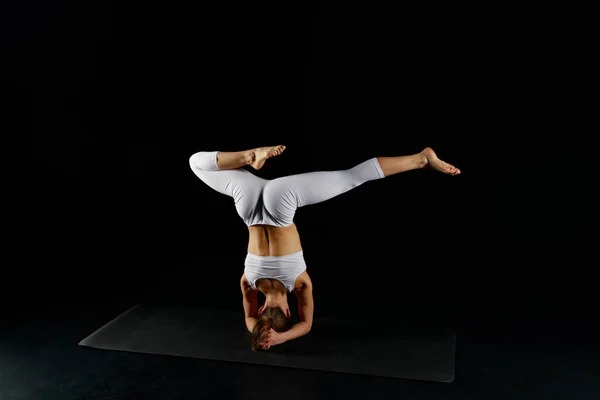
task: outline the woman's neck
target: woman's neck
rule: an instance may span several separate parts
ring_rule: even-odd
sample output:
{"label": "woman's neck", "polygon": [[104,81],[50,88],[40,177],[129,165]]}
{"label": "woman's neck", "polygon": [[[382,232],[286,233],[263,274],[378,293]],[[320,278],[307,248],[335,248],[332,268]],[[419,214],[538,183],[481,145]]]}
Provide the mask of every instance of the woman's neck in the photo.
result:
{"label": "woman's neck", "polygon": [[269,292],[265,293],[266,300],[265,301],[265,305],[269,307],[279,307],[283,305],[287,305],[287,292],[283,291],[284,292],[274,290]]}

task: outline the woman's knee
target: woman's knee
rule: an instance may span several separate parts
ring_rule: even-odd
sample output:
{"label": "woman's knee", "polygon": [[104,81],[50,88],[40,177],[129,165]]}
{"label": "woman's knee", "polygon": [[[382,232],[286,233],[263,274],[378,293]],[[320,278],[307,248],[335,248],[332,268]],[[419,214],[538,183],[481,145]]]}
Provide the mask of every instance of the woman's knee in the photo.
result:
{"label": "woman's knee", "polygon": [[198,169],[206,171],[214,171],[219,170],[216,157],[217,155],[217,151],[208,152],[204,151],[200,151],[190,156],[189,161],[190,167],[193,169]]}

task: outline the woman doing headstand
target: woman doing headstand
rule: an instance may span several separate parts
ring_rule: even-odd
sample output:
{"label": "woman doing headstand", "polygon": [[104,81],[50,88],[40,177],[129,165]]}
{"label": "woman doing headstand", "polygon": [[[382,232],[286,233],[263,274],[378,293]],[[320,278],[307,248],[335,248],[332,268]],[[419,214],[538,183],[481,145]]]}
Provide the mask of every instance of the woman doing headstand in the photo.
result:
{"label": "woman doing headstand", "polygon": [[[191,168],[198,178],[214,190],[233,198],[237,212],[249,229],[249,240],[244,272],[240,281],[246,325],[252,337],[251,349],[266,349],[309,333],[312,327],[314,307],[311,281],[306,269],[300,238],[293,219],[297,208],[325,201],[350,190],[366,182],[408,171],[427,167],[449,175],[460,175],[459,169],[439,159],[429,146],[418,153],[403,156],[371,158],[349,169],[334,171],[318,171],[285,176],[270,180],[260,178],[242,167],[250,166],[257,170],[261,169],[267,159],[279,155],[285,150],[285,146],[279,145],[236,152],[202,151],[193,154],[189,160]],[[287,298],[288,291],[297,295],[299,322],[292,325]],[[266,297],[265,304],[258,308],[258,290]]]}

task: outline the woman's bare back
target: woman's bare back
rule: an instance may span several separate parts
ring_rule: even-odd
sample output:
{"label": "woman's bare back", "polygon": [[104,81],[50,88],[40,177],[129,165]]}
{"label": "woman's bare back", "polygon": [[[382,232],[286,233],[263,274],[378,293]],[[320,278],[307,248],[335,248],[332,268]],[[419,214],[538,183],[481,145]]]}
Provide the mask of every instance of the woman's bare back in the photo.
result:
{"label": "woman's bare back", "polygon": [[[297,226],[293,224],[286,227],[279,227],[264,225],[254,225],[248,227],[249,235],[248,252],[255,255],[262,256],[283,256],[299,252],[302,248]],[[285,292],[285,288],[282,283],[274,279],[263,278],[256,281],[257,288],[264,293],[268,291],[278,291]],[[306,281],[310,279],[306,271],[305,271],[297,277],[294,285],[294,289],[301,289],[304,285]]]}
{"label": "woman's bare back", "polygon": [[254,225],[248,227],[249,235],[248,252],[255,255],[262,256],[282,256],[292,254],[302,250],[299,234],[295,224],[285,227],[279,227],[263,225]]}

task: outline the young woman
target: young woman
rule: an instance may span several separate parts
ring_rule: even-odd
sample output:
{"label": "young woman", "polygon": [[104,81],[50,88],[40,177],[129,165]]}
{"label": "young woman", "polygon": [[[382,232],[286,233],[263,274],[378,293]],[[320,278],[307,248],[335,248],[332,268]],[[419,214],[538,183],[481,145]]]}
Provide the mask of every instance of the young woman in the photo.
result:
{"label": "young woman", "polygon": [[[366,182],[408,171],[427,167],[452,176],[460,174],[459,169],[439,159],[434,151],[428,147],[416,154],[392,157],[377,157],[369,159],[349,169],[334,171],[319,171],[285,176],[270,180],[260,178],[243,167],[249,166],[257,170],[261,169],[269,158],[280,155],[286,148],[282,145],[278,145],[235,152],[201,151],[192,155],[189,160],[191,169],[203,182],[216,191],[233,198],[237,212],[249,229],[249,240],[244,272],[240,281],[246,325],[252,337],[251,350],[269,348],[304,335],[312,329],[314,306],[311,280],[306,270],[300,238],[294,222],[294,215],[297,208],[325,201],[350,190]],[[288,292],[297,296],[299,322],[292,325],[287,298]],[[266,297],[265,304],[258,308],[258,290]]]}

